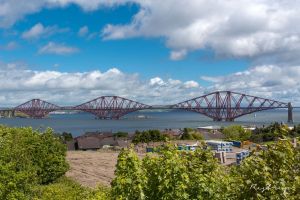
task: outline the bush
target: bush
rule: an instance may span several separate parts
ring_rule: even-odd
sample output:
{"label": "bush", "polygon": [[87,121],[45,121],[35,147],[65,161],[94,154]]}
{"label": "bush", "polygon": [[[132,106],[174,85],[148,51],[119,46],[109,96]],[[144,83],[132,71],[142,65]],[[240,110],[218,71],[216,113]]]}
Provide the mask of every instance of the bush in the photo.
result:
{"label": "bush", "polygon": [[179,138],[182,140],[202,140],[204,139],[202,135],[199,132],[194,129],[188,128],[184,128],[182,136]]}
{"label": "bush", "polygon": [[0,199],[27,199],[31,194],[31,188],[38,183],[45,184],[52,182],[63,175],[68,169],[68,165],[65,158],[66,154],[66,148],[64,144],[62,144],[59,138],[54,136],[53,131],[49,129],[43,133],[40,133],[29,128],[9,128],[1,125],[0,130]]}
{"label": "bush", "polygon": [[187,152],[177,151],[174,146],[167,146],[157,154],[148,154],[141,162],[138,158],[136,154],[133,150],[123,150],[119,157],[116,173],[116,177],[112,184],[112,192],[113,199],[163,199],[167,200],[180,199],[226,199],[227,180],[228,178],[222,170],[222,168],[214,157],[211,151],[198,149],[194,152]]}
{"label": "bush", "polygon": [[126,132],[122,132],[118,131],[120,132],[114,133],[113,137],[114,135],[114,138],[127,138],[128,137],[128,133]]}
{"label": "bush", "polygon": [[224,134],[226,139],[229,140],[236,140],[241,141],[248,140],[251,136],[251,131],[249,130],[245,130],[242,126],[238,125],[233,125],[226,127],[222,129],[222,133]]}
{"label": "bush", "polygon": [[275,145],[269,146],[268,150],[260,152],[257,156],[252,156],[243,161],[242,165],[233,171],[233,175],[235,183],[232,187],[236,188],[235,195],[237,199],[299,199],[300,193],[300,172],[299,168],[300,158],[300,154],[299,149],[294,149],[289,141],[278,141]]}
{"label": "bush", "polygon": [[143,191],[144,178],[142,170],[140,161],[135,152],[131,149],[125,149],[120,152],[120,153],[118,157],[118,160],[115,173],[116,177],[111,183],[112,187],[112,195],[113,199],[143,199],[144,194]]}
{"label": "bush", "polygon": [[141,131],[136,131],[133,138],[132,142],[135,144],[142,143],[156,142],[165,141],[169,140],[169,136],[161,133],[159,130],[146,130],[148,131],[139,132]]}
{"label": "bush", "polygon": [[81,186],[81,185],[77,183],[71,179],[69,178],[63,177],[58,179],[54,182],[50,184],[46,185],[39,185],[35,187],[34,187],[33,191],[34,195],[33,195],[36,199],[43,200],[50,200],[48,199],[55,200],[62,200],[71,199],[69,200],[76,199],[85,199],[92,198],[92,190]]}

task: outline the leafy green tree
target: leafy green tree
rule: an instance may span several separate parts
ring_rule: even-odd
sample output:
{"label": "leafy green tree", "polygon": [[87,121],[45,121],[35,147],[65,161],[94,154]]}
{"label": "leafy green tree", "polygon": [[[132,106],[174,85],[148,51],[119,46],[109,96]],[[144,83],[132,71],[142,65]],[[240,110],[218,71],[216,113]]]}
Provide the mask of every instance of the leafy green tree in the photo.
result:
{"label": "leafy green tree", "polygon": [[299,199],[300,194],[299,191],[299,182],[300,178],[299,167],[299,150],[295,150],[288,141],[279,141],[277,144],[270,146],[268,150],[260,152],[257,156],[253,155],[242,162],[241,166],[234,170],[233,169],[232,178],[233,176],[236,183],[232,186],[236,188],[235,193],[236,199]]}
{"label": "leafy green tree", "polygon": [[185,154],[185,159],[189,178],[188,189],[189,199],[205,200],[207,199],[216,200],[227,199],[229,198],[228,193],[229,188],[230,190],[230,179],[229,175],[225,172],[224,168],[220,165],[214,157],[213,152],[206,150],[197,149],[195,152],[190,152],[187,154]]}
{"label": "leafy green tree", "polygon": [[31,194],[31,188],[38,183],[44,184],[49,183],[62,176],[68,170],[68,165],[65,159],[66,152],[66,148],[64,144],[62,144],[60,138],[56,137],[50,129],[43,133],[40,133],[29,128],[12,128],[1,126],[0,129],[0,199],[28,199]]}
{"label": "leafy green tree", "polygon": [[190,128],[184,128],[183,133],[180,138],[182,140],[202,140],[204,139],[202,135],[194,129]]}
{"label": "leafy green tree", "polygon": [[[36,168],[32,162],[31,155],[27,153],[27,144],[30,144],[36,140],[37,136],[29,129],[22,129],[10,128],[2,126],[0,128],[0,199],[6,200],[7,199],[29,199],[31,192],[31,187],[36,184],[37,180],[36,172]],[[22,130],[22,135],[20,134],[20,130]]]}
{"label": "leafy green tree", "polygon": [[73,135],[72,134],[67,132],[63,132],[62,135],[63,140],[65,141],[69,141],[73,140]]}
{"label": "leafy green tree", "polygon": [[[43,200],[67,200],[86,199],[84,200],[91,199],[96,199],[97,193],[91,189],[83,187],[78,183],[71,179],[69,178],[63,177],[56,180],[52,183],[47,185],[38,185],[33,188],[33,193],[34,199]],[[98,193],[100,194],[100,190]]]}
{"label": "leafy green tree", "polygon": [[127,132],[123,132],[119,131],[120,132],[114,133],[114,137],[117,138],[124,138],[128,137],[128,133]]}
{"label": "leafy green tree", "polygon": [[62,144],[59,138],[55,137],[53,131],[50,129],[48,129],[44,133],[39,134],[39,141],[33,146],[32,152],[33,150],[32,159],[33,163],[37,166],[37,174],[39,178],[39,183],[46,184],[51,182],[64,175],[67,170],[69,169],[69,165],[66,161],[66,145]]}
{"label": "leafy green tree", "polygon": [[126,199],[127,200],[137,200],[144,199],[143,185],[144,185],[145,178],[141,168],[141,162],[135,152],[131,149],[123,149],[120,153],[118,157],[118,161],[116,167],[115,175],[116,175],[111,184],[112,188],[112,199],[122,200]]}
{"label": "leafy green tree", "polygon": [[185,199],[189,199],[188,190],[189,177],[188,174],[187,167],[181,153],[177,151],[175,147],[170,146],[160,151],[159,156],[154,156],[148,155],[144,158],[143,163],[143,167],[146,178],[146,183],[144,188],[146,199],[161,199],[168,200],[179,199],[177,200]]}
{"label": "leafy green tree", "polygon": [[161,133],[159,130],[145,130],[147,131],[139,132],[141,131],[136,131],[133,138],[132,142],[135,144],[141,143],[158,142],[163,141],[167,141],[169,140],[169,136]]}
{"label": "leafy green tree", "polygon": [[251,135],[251,131],[249,130],[245,130],[242,126],[238,125],[232,125],[227,127],[226,127],[222,129],[222,133],[224,134],[226,139],[231,140],[235,140],[242,141],[247,140],[249,139]]}

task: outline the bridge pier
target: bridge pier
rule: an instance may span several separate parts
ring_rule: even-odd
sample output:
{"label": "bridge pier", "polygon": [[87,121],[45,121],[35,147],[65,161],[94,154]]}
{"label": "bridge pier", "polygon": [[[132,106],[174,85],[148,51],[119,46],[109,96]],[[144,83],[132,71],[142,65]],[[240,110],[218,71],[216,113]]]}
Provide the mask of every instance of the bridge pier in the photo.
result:
{"label": "bridge pier", "polygon": [[293,114],[292,110],[293,110],[291,103],[289,101],[288,106],[288,123],[293,123]]}

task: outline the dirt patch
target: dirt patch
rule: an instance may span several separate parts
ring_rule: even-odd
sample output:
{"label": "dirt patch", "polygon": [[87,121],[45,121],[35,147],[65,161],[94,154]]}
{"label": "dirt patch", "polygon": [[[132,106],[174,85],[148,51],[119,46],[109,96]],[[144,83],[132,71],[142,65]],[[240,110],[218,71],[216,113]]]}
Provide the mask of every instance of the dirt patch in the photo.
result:
{"label": "dirt patch", "polygon": [[100,183],[100,184],[109,186],[111,181],[114,177],[115,166],[117,162],[117,158],[118,154],[117,152],[108,152],[86,151],[67,151],[67,160],[70,165],[70,169],[67,173],[66,176],[73,178],[84,186],[93,187]]}

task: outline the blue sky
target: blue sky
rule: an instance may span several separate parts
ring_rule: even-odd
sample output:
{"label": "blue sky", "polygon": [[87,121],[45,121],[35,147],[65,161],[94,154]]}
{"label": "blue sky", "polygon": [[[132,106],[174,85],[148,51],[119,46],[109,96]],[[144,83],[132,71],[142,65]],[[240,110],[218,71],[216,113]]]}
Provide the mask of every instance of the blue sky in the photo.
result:
{"label": "blue sky", "polygon": [[[207,76],[222,75],[246,69],[250,63],[245,59],[239,59],[217,58],[212,50],[206,49],[196,51],[183,60],[179,61],[173,61],[168,58],[169,50],[164,43],[163,38],[133,38],[125,40],[110,40],[106,41],[101,38],[101,30],[108,24],[127,24],[138,11],[140,7],[131,4],[115,8],[106,8],[91,12],[84,12],[78,5],[71,5],[64,8],[60,8],[44,9],[40,12],[29,15],[19,21],[9,30],[2,30],[2,46],[14,40],[19,47],[12,51],[7,51],[1,52],[1,60],[8,62],[14,62],[19,61],[27,63],[31,69],[40,70],[54,70],[53,66],[58,66],[58,70],[66,72],[83,72],[93,70],[97,70],[106,71],[112,67],[116,67],[122,71],[129,73],[138,73],[147,79],[156,76],[164,78],[174,78],[184,80],[188,80],[193,79],[197,81],[201,81],[200,77],[203,75]],[[44,38],[40,38],[25,40],[17,34],[6,36],[7,31],[22,33],[27,31],[39,23],[46,27],[56,26],[61,29],[67,29],[66,31],[48,36]],[[60,43],[78,48],[79,52],[69,55],[38,54],[38,49],[49,41]],[[87,26],[90,34],[94,34],[92,39],[78,36],[79,28]]]}
{"label": "blue sky", "polygon": [[[127,97],[150,102],[155,98],[158,104],[165,101],[177,101],[198,96],[213,90],[233,90],[281,100],[291,100],[298,101],[300,94],[296,76],[300,71],[298,66],[300,45],[296,45],[300,42],[299,31],[293,24],[298,18],[299,5],[295,3],[284,4],[280,1],[238,1],[213,3],[206,1],[191,0],[187,3],[177,0],[156,1],[126,0],[94,0],[90,1],[76,0],[32,0],[28,1],[4,0],[0,2],[0,50],[1,78],[10,77],[12,79],[1,83],[0,90],[3,94],[0,102],[18,103],[26,99],[24,96],[41,98],[61,103],[64,98],[82,97],[75,102],[106,94],[122,95]],[[91,77],[95,79],[89,82],[85,77]],[[124,81],[117,84],[109,80]],[[119,88],[110,86],[119,84]],[[5,93],[8,89],[11,93]]]}

